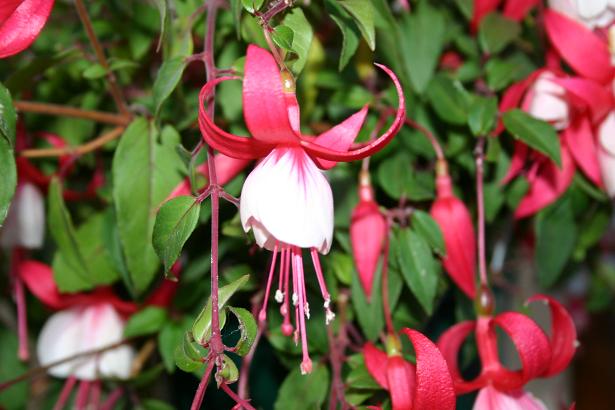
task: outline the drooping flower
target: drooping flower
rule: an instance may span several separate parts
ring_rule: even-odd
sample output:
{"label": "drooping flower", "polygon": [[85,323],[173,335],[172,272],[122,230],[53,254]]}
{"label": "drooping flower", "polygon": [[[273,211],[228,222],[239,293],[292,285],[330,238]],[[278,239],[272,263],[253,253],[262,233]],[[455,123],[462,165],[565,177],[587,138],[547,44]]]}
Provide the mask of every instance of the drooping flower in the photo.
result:
{"label": "drooping flower", "polygon": [[227,133],[218,127],[208,113],[205,105],[210,104],[209,97],[218,83],[239,77],[218,78],[207,83],[200,92],[199,123],[205,141],[213,148],[230,157],[249,160],[264,158],[247,178],[242,191],[240,213],[244,229],[253,231],[258,245],[273,252],[264,305],[258,318],[265,321],[267,301],[278,256],[280,260],[279,282],[275,297],[282,304],[281,309],[284,319],[282,330],[288,336],[294,331],[290,321],[290,298],[295,308],[295,340],[301,339],[303,354],[301,369],[304,373],[312,370],[307,348],[307,336],[305,332],[305,318],[309,316],[304,279],[302,248],[309,248],[323,298],[327,323],[334,317],[330,309],[330,300],[317,253],[327,253],[331,245],[333,225],[333,204],[331,190],[326,179],[319,169],[329,169],[339,161],[352,161],[371,155],[384,147],[399,130],[405,116],[404,97],[397,77],[386,67],[379,65],[393,80],[398,92],[399,106],[393,124],[381,137],[370,143],[351,148],[367,114],[367,106],[338,125],[316,137],[304,135],[300,129],[299,112],[293,77],[286,71],[281,72],[270,53],[254,45],[249,45],[247,52],[243,82],[243,109],[245,122],[252,137],[246,138]]}
{"label": "drooping flower", "polygon": [[[562,371],[567,367],[574,354],[576,346],[576,331],[572,319],[564,307],[551,297],[540,295],[530,298],[528,302],[539,301],[545,302],[550,308],[552,323],[550,337],[530,318],[518,312],[504,312],[494,317],[491,313],[493,306],[490,296],[485,289],[481,289],[479,315],[477,321],[466,321],[455,325],[446,331],[439,339],[438,346],[449,366],[457,394],[461,395],[480,389],[479,396],[474,406],[474,410],[509,409],[543,409],[544,405],[530,395],[523,392],[523,386],[531,380],[540,377],[549,377]],[[471,381],[466,381],[461,375],[458,362],[459,351],[464,341],[474,331],[482,368],[479,375]],[[522,367],[517,371],[510,370],[501,363],[498,354],[496,327],[500,327],[511,339],[518,353]],[[497,407],[505,404],[510,407]],[[491,403],[495,407],[488,407]]]}
{"label": "drooping flower", "polygon": [[393,410],[446,410],[455,408],[455,394],[451,377],[448,370],[446,362],[438,349],[429,339],[419,332],[405,327],[401,332],[408,337],[414,348],[416,355],[416,365],[409,363],[402,357],[400,340],[395,336],[389,335],[387,339],[387,354],[368,342],[364,345],[363,352],[366,366],[370,374],[382,388],[389,391]]}
{"label": "drooping flower", "polygon": [[611,0],[549,0],[549,5],[552,9],[569,17],[591,29],[598,27],[607,27],[612,23],[615,18],[615,1]]}
{"label": "drooping flower", "polygon": [[443,258],[443,266],[451,278],[466,295],[473,299],[475,295],[476,244],[476,238],[471,216],[464,203],[453,194],[452,183],[444,162],[438,162],[436,181],[436,198],[431,207],[430,214],[438,224],[443,234],[447,254]]}
{"label": "drooping flower", "polygon": [[378,264],[385,249],[388,231],[387,222],[374,199],[374,194],[373,189],[369,180],[369,174],[366,170],[361,172],[359,184],[359,202],[354,208],[351,216],[350,229],[350,237],[354,261],[358,272],[360,281],[369,301],[371,295],[373,281]]}
{"label": "drooping flower", "polygon": [[53,6],[55,0],[3,0],[0,6],[0,58],[4,58],[18,53],[29,47],[39,34],[46,22]]}

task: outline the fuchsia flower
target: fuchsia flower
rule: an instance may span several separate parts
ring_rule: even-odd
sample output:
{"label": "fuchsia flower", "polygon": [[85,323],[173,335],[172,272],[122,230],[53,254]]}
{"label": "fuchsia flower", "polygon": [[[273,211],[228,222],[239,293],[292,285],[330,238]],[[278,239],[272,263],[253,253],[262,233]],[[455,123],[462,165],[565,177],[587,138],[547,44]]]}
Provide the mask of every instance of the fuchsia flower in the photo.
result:
{"label": "fuchsia flower", "polygon": [[379,260],[385,250],[388,232],[387,222],[374,199],[374,194],[373,189],[369,180],[369,173],[365,171],[361,173],[359,185],[359,196],[360,200],[352,212],[350,226],[350,237],[355,265],[358,271],[360,281],[368,299],[370,300],[374,277],[378,264]]}
{"label": "fuchsia flower", "polygon": [[379,385],[390,393],[393,410],[442,410],[455,409],[455,393],[453,387],[453,383],[443,356],[435,345],[421,333],[412,329],[406,328],[400,332],[409,338],[414,347],[416,355],[416,366],[403,359],[401,352],[401,345],[399,339],[395,336],[389,336],[387,342],[389,354],[378,349],[369,342],[364,345],[363,352],[366,366],[369,372]]}
{"label": "fuchsia flower", "polygon": [[447,254],[443,258],[443,266],[451,278],[466,295],[473,299],[475,295],[476,243],[476,238],[471,216],[464,203],[455,196],[452,189],[452,183],[444,162],[438,162],[436,184],[437,197],[433,203],[430,211],[431,215],[438,224],[443,234]]}
{"label": "fuchsia flower", "polygon": [[615,0],[549,0],[549,5],[552,9],[569,17],[591,29],[598,27],[606,27],[610,25],[615,17]]}
{"label": "fuchsia flower", "polygon": [[[538,377],[549,377],[558,373],[565,369],[574,355],[576,344],[576,331],[572,319],[563,306],[551,297],[540,295],[530,298],[529,302],[542,301],[549,305],[552,319],[550,339],[537,324],[525,315],[515,312],[504,312],[494,317],[490,314],[493,308],[490,295],[484,294],[480,296],[483,301],[482,312],[476,321],[466,321],[455,325],[446,331],[439,339],[438,346],[448,364],[455,386],[455,391],[459,395],[480,389],[479,395],[474,406],[474,410],[511,409],[545,409],[544,404],[527,393],[523,392],[523,386],[531,380]],[[467,382],[461,375],[458,363],[458,355],[463,342],[474,331],[482,368],[478,377]],[[521,363],[521,369],[513,371],[505,367],[499,360],[497,343],[496,326],[500,327],[511,339],[517,350]]]}
{"label": "fuchsia flower", "polygon": [[3,0],[0,4],[0,58],[4,58],[18,53],[29,47],[39,34],[46,22],[53,6],[55,0]]}
{"label": "fuchsia flower", "polygon": [[252,136],[248,138],[233,135],[220,129],[209,115],[203,103],[209,104],[209,97],[218,83],[239,77],[218,78],[207,83],[200,92],[199,123],[204,139],[210,146],[224,154],[237,159],[250,159],[264,158],[247,178],[242,191],[240,212],[244,231],[253,230],[258,245],[272,251],[273,256],[264,305],[258,318],[265,321],[267,300],[278,255],[280,254],[280,278],[275,297],[282,304],[281,311],[284,317],[282,328],[283,334],[290,335],[293,330],[290,320],[289,296],[291,291],[289,283],[292,278],[292,301],[295,308],[295,340],[301,339],[303,354],[301,369],[304,373],[311,371],[311,361],[308,354],[305,327],[305,317],[309,317],[301,248],[309,248],[324,301],[327,323],[334,318],[329,306],[330,300],[317,253],[327,254],[331,245],[333,226],[333,204],[330,186],[320,170],[333,167],[337,161],[352,161],[371,155],[384,147],[399,130],[405,116],[405,101],[398,79],[387,67],[379,65],[392,79],[397,89],[399,106],[394,122],[382,136],[369,144],[351,147],[366,117],[367,105],[338,125],[316,137],[304,135],[300,129],[300,118],[293,77],[286,71],[281,72],[270,53],[254,45],[249,45],[247,52],[243,82],[243,107],[245,122]]}

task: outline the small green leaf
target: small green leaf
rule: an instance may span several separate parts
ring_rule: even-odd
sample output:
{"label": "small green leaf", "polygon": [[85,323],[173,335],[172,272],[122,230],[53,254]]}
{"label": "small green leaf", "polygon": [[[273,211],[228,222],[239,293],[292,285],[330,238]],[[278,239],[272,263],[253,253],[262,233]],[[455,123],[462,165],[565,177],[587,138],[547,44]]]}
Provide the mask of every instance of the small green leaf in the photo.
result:
{"label": "small green leaf", "polygon": [[310,374],[302,375],[298,366],[288,375],[280,387],[274,409],[277,410],[286,410],[290,409],[297,410],[308,410],[321,409],[326,399],[330,379],[328,368],[323,364],[315,363],[313,370]]}
{"label": "small green leaf", "polygon": [[264,0],[241,0],[243,7],[248,13],[253,14],[261,8],[264,2]]}
{"label": "small green leaf", "polygon": [[164,365],[168,372],[172,373],[175,369],[174,353],[177,346],[181,343],[184,336],[185,330],[189,327],[190,323],[185,320],[178,322],[167,321],[158,334],[158,345],[160,354]]}
{"label": "small green leaf", "polygon": [[282,23],[293,31],[292,44],[291,48],[298,58],[292,65],[292,69],[295,74],[299,74],[303,69],[307,61],[308,54],[310,49],[313,37],[313,31],[312,27],[306,18],[301,8],[296,7],[291,10],[291,12],[286,15]]}
{"label": "small green leaf", "polygon": [[124,337],[128,338],[133,337],[146,335],[158,332],[165,323],[168,317],[165,309],[154,306],[149,306],[132,315],[129,320],[128,320],[124,329]]}
{"label": "small green leaf", "polygon": [[413,229],[428,242],[431,247],[439,256],[443,256],[446,254],[446,250],[443,236],[439,226],[435,220],[427,213],[421,210],[417,210],[413,212],[411,219]]}
{"label": "small green leaf", "polygon": [[17,180],[17,173],[13,150],[11,147],[10,142],[7,138],[0,138],[0,175],[2,175],[2,181],[0,184],[0,225],[1,227],[9,211],[10,204],[15,192]]}
{"label": "small green leaf", "polygon": [[409,229],[401,229],[397,235],[397,257],[400,268],[406,282],[413,293],[421,305],[428,314],[432,314],[434,299],[436,294],[438,279],[438,270],[429,246],[425,240],[416,233]]}
{"label": "small green leaf", "polygon": [[235,315],[239,323],[239,328],[241,332],[240,338],[234,348],[235,353],[241,356],[245,356],[250,350],[255,340],[257,332],[257,325],[256,321],[250,312],[243,308],[228,307],[228,310]]}
{"label": "small green leaf", "polygon": [[157,117],[164,102],[171,94],[178,84],[180,80],[187,63],[185,57],[176,57],[168,60],[164,61],[159,70],[152,89],[155,112],[155,116]]}
{"label": "small green leaf", "polygon": [[141,402],[142,408],[145,410],[172,410],[175,408],[174,407],[167,403],[163,401],[155,399],[146,399]]}
{"label": "small green leaf", "polygon": [[513,109],[503,114],[503,122],[506,129],[516,138],[521,140],[531,147],[546,155],[554,161],[557,165],[561,167],[560,145],[558,136],[553,126],[546,122],[535,118],[519,109]]}
{"label": "small green leaf", "polygon": [[200,209],[200,205],[193,196],[179,196],[164,203],[159,210],[155,222],[152,238],[152,242],[155,250],[164,265],[165,272],[169,271],[177,259],[185,243],[194,230],[199,220]]}
{"label": "small green leaf", "polygon": [[474,96],[474,100],[470,106],[468,114],[468,124],[472,133],[476,136],[485,136],[490,132],[496,123],[497,115],[497,99],[492,97],[487,98],[479,96]]}
{"label": "small green leaf", "polygon": [[186,372],[194,372],[203,366],[203,358],[205,357],[205,353],[195,342],[190,332],[186,332],[182,341],[175,349],[174,358],[177,367]]}
{"label": "small green leaf", "polygon": [[[10,331],[6,328],[0,326],[0,363],[3,363],[0,367],[0,384],[20,376],[28,370],[28,366],[18,358],[17,352],[19,344],[16,332]],[[17,383],[9,387],[0,391],[0,402],[8,410],[17,410],[26,408],[28,403],[29,387],[28,383]],[[0,144],[7,141],[0,140]]]}
{"label": "small green leaf", "polygon": [[239,371],[234,361],[230,357],[225,354],[223,357],[223,362],[222,369],[216,374],[216,378],[218,382],[218,387],[222,383],[233,383],[237,381],[239,377]]}
{"label": "small green leaf", "polygon": [[451,79],[444,75],[438,75],[432,79],[427,90],[427,96],[432,106],[440,118],[449,123],[456,125],[461,125],[466,124],[467,118],[467,104],[464,97]]}
{"label": "small green leaf", "polygon": [[338,68],[340,72],[347,64],[355,53],[358,47],[361,34],[357,25],[348,12],[339,5],[339,2],[332,0],[325,0],[325,7],[330,16],[338,26],[342,33],[342,48]]}
{"label": "small green leaf", "polygon": [[341,0],[337,2],[353,17],[369,47],[372,51],[375,50],[376,45],[375,40],[375,30],[373,17],[374,13],[374,9],[370,0]]}
{"label": "small green leaf", "polygon": [[[195,340],[201,345],[206,342],[211,332],[212,304],[211,297],[194,322],[192,329],[192,333]],[[244,285],[249,281],[249,275],[244,275],[238,279],[219,289],[218,300],[219,311],[221,311],[230,298]]]}
{"label": "small green leaf", "polygon": [[[1,82],[0,84],[0,134],[7,142],[10,148],[15,146],[16,130],[16,123],[17,117],[10,92]],[[0,175],[6,175],[2,171]],[[0,217],[0,224],[2,219]]]}
{"label": "small green leaf", "polygon": [[284,25],[277,25],[271,34],[271,37],[274,43],[281,48],[286,49],[284,50],[292,51],[293,38],[294,34],[292,29]]}
{"label": "small green leaf", "polygon": [[107,73],[106,69],[101,65],[97,63],[90,65],[88,68],[83,71],[83,77],[87,79],[99,79],[105,76]]}
{"label": "small green leaf", "polygon": [[513,82],[520,80],[528,76],[536,67],[532,62],[525,54],[518,52],[509,57],[503,58],[491,58],[485,65],[485,69],[488,86],[495,91],[499,91],[503,89]]}
{"label": "small green leaf", "polygon": [[519,36],[521,29],[519,23],[509,19],[498,13],[490,13],[481,20],[479,28],[479,39],[482,48],[485,52],[490,54],[497,53],[505,48],[509,44]]}

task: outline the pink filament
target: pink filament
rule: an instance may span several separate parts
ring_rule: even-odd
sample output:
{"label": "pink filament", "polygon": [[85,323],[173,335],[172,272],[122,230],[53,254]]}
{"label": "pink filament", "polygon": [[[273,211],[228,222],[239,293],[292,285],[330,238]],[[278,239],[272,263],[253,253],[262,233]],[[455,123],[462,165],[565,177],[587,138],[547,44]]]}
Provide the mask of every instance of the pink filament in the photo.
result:
{"label": "pink filament", "polygon": [[75,401],[75,406],[76,410],[85,410],[87,406],[91,382],[83,380],[80,383]]}
{"label": "pink filament", "polygon": [[20,359],[25,362],[29,357],[28,340],[27,313],[24,288],[22,280],[16,276],[14,284],[15,296],[17,308],[18,324],[19,348],[18,354]]}
{"label": "pink filament", "polygon": [[60,410],[64,408],[70,396],[74,386],[76,382],[76,378],[74,376],[70,376],[66,381],[58,398],[52,410]]}
{"label": "pink filament", "polygon": [[312,364],[308,351],[307,338],[305,323],[305,313],[304,309],[305,291],[305,287],[303,267],[301,251],[298,247],[293,247],[293,257],[294,261],[293,268],[293,276],[295,277],[298,284],[298,290],[299,305],[298,303],[299,316],[298,327],[299,325],[302,347],[303,359],[301,365],[301,369],[302,373],[307,373],[311,372]]}
{"label": "pink filament", "polygon": [[277,242],[274,248],[272,259],[269,273],[263,305],[259,314],[259,321],[264,322],[266,319],[266,312],[270,291],[274,273],[277,256],[278,250],[278,245]]}

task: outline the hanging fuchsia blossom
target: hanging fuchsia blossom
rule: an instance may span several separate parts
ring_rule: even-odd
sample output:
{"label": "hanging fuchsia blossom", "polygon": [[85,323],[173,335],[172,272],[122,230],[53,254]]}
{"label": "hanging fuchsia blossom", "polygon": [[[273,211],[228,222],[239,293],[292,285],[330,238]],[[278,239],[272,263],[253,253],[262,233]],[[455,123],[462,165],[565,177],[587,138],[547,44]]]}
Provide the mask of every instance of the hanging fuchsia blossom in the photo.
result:
{"label": "hanging fuchsia blossom", "polygon": [[290,298],[295,308],[295,340],[301,339],[303,354],[301,369],[305,374],[313,368],[308,353],[304,319],[309,316],[301,248],[309,249],[323,297],[327,323],[334,319],[330,307],[330,296],[327,290],[317,252],[327,254],[331,246],[333,230],[333,200],[330,186],[320,169],[329,169],[339,161],[357,160],[373,154],[385,146],[399,130],[405,116],[405,101],[398,79],[387,67],[378,64],[393,80],[398,93],[399,107],[393,124],[381,137],[368,144],[351,147],[366,117],[367,105],[338,125],[316,137],[304,135],[300,129],[300,116],[293,77],[286,71],[281,72],[270,52],[250,44],[247,51],[243,83],[243,107],[245,123],[252,136],[248,138],[233,135],[220,129],[208,114],[205,105],[210,103],[208,98],[218,83],[239,77],[218,78],[205,84],[200,93],[199,122],[204,139],[210,146],[224,154],[237,159],[263,159],[246,179],[241,196],[240,219],[245,231],[252,230],[258,245],[272,251],[273,257],[267,285],[265,303],[258,318],[265,321],[267,301],[278,256],[280,260],[279,282],[275,299],[282,304],[281,309],[284,319],[282,330],[286,335],[292,334],[293,328],[290,322]]}
{"label": "hanging fuchsia blossom", "polygon": [[29,47],[39,34],[46,22],[53,6],[55,0],[3,0],[0,3],[0,58],[4,58],[18,53]]}
{"label": "hanging fuchsia blossom", "polygon": [[363,350],[366,366],[371,376],[376,380],[379,385],[390,393],[393,410],[446,410],[455,408],[455,393],[453,387],[453,382],[449,373],[446,362],[438,349],[429,339],[419,332],[405,327],[401,332],[408,337],[414,348],[416,355],[416,365],[409,363],[402,357],[400,340],[395,336],[388,336],[387,343],[388,354],[380,350],[370,343],[366,343]]}
{"label": "hanging fuchsia blossom", "polygon": [[[564,370],[568,365],[574,354],[576,346],[576,331],[572,319],[563,306],[554,299],[542,294],[529,298],[529,302],[541,301],[549,305],[552,321],[550,339],[535,322],[525,315],[515,312],[505,312],[493,317],[490,312],[492,308],[491,302],[487,302],[477,321],[465,321],[450,328],[439,339],[438,346],[447,362],[455,385],[455,390],[458,395],[481,389],[473,410],[512,409],[545,410],[543,403],[522,390],[524,385],[534,378],[552,376]],[[467,381],[462,378],[458,363],[458,355],[463,342],[474,331],[482,368],[480,374],[473,380]],[[496,326],[501,328],[511,339],[517,350],[521,363],[521,369],[516,371],[509,370],[499,361],[496,331]]]}
{"label": "hanging fuchsia blossom", "polygon": [[369,173],[366,171],[362,171],[359,183],[359,202],[353,210],[351,217],[350,228],[350,237],[354,261],[358,272],[360,281],[368,300],[371,298],[371,294],[375,273],[377,269],[378,263],[385,250],[388,232],[387,222],[374,199],[374,193],[370,181]]}

